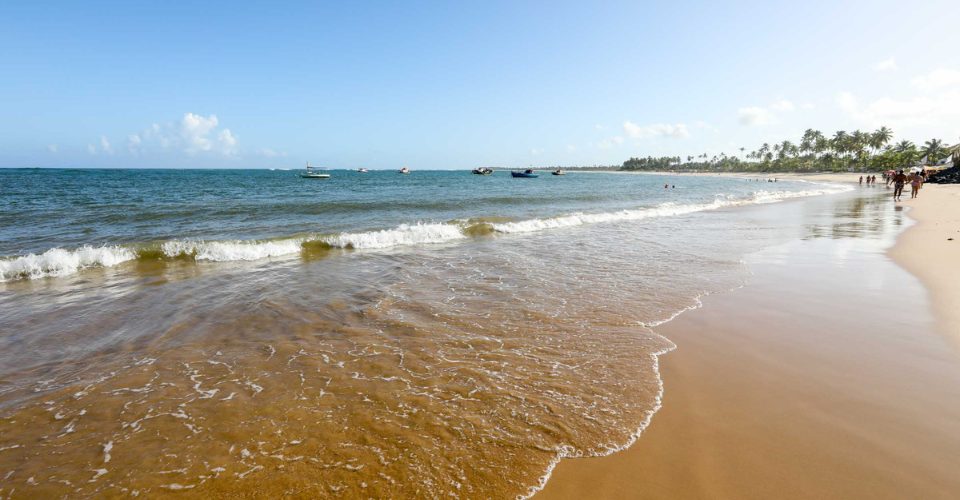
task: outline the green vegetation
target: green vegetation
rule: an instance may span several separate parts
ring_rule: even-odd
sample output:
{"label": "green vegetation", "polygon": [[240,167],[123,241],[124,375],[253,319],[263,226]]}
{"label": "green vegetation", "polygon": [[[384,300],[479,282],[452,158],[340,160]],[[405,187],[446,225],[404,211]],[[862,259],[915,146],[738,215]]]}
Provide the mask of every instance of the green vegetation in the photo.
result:
{"label": "green vegetation", "polygon": [[953,151],[956,147],[948,148],[940,139],[931,139],[919,148],[907,139],[891,145],[893,134],[889,128],[882,127],[871,133],[857,130],[852,132],[838,131],[829,137],[817,130],[807,129],[797,144],[788,140],[772,145],[765,143],[753,151],[745,152],[745,148],[739,148],[739,155],[728,156],[725,152],[709,157],[706,153],[695,156],[677,157],[659,157],[631,158],[624,162],[620,170],[662,171],[779,172],[870,171],[904,168],[914,164],[925,156],[933,162]]}

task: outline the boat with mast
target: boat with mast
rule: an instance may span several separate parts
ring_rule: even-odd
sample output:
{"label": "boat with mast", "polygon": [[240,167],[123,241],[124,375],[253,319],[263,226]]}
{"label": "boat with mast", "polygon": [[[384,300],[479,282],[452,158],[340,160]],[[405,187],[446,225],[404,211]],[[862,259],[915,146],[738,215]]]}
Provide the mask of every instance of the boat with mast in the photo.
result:
{"label": "boat with mast", "polygon": [[300,174],[302,178],[325,179],[332,177],[330,174],[325,172],[324,169],[316,167],[312,167],[309,162],[307,162],[305,171]]}

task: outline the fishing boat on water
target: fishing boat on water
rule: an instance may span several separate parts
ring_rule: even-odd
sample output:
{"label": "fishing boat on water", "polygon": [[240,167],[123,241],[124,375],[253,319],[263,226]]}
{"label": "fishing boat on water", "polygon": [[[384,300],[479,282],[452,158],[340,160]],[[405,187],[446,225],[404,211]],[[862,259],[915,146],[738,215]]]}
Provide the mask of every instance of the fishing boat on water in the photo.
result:
{"label": "fishing boat on water", "polygon": [[306,164],[306,170],[299,175],[303,178],[326,179],[331,177],[330,174],[325,172],[324,169],[316,167],[312,167],[308,161]]}
{"label": "fishing boat on water", "polygon": [[533,169],[527,169],[522,171],[511,171],[511,176],[515,178],[535,178],[539,177],[539,174],[536,174]]}
{"label": "fishing boat on water", "polygon": [[404,166],[398,172],[398,173],[403,174],[409,174],[411,173],[410,169]]}
{"label": "fishing boat on water", "polygon": [[558,168],[550,173],[553,175],[559,176],[563,175],[566,175],[566,172],[561,169],[562,168]]}
{"label": "fishing boat on water", "polygon": [[492,168],[484,167],[480,167],[472,170],[472,173],[478,175],[490,175],[494,172]]}
{"label": "fishing boat on water", "polygon": [[358,174],[359,173],[367,173],[369,172],[367,168],[361,167],[357,169]]}

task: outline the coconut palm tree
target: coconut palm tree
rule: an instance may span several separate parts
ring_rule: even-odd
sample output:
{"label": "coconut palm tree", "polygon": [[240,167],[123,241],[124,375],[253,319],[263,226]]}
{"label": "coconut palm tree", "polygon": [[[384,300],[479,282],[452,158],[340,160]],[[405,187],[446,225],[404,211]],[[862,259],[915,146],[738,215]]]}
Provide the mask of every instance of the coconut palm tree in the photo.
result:
{"label": "coconut palm tree", "polygon": [[940,155],[943,148],[943,142],[938,139],[932,139],[925,142],[923,152],[927,157],[928,161],[934,162],[939,159],[939,155]]}
{"label": "coconut palm tree", "polygon": [[816,130],[817,135],[814,140],[814,144],[813,148],[815,156],[820,155],[830,149],[830,141],[823,134]]}
{"label": "coconut palm tree", "polygon": [[901,153],[906,151],[915,149],[915,145],[911,141],[907,140],[902,140],[893,147],[896,151]]}
{"label": "coconut palm tree", "polygon": [[800,142],[799,151],[805,154],[809,154],[815,151],[815,146],[818,135],[823,136],[819,132],[813,129],[805,129],[805,131]]}
{"label": "coconut palm tree", "polygon": [[841,130],[836,132],[833,137],[831,141],[830,146],[834,152],[836,152],[838,156],[841,156],[848,151],[849,136],[846,132]]}
{"label": "coconut palm tree", "polygon": [[874,150],[878,150],[888,143],[892,137],[892,131],[885,126],[883,126],[877,130],[871,135],[870,140],[870,145]]}

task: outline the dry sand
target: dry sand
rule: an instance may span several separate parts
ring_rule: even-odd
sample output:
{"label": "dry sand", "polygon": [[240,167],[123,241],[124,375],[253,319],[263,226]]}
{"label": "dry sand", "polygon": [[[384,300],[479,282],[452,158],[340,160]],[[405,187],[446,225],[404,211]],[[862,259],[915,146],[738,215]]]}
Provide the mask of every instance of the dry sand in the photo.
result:
{"label": "dry sand", "polygon": [[[635,446],[610,457],[564,460],[557,468],[540,498],[956,498],[960,493],[956,462],[960,454],[960,358],[948,333],[956,334],[958,253],[960,241],[946,241],[947,233],[956,234],[960,192],[957,186],[927,186],[911,212],[920,222],[905,233],[891,253],[923,283],[890,260],[882,247],[858,238],[815,238],[802,240],[749,257],[748,263],[755,274],[746,288],[705,299],[703,307],[657,329],[679,346],[660,360],[665,389],[662,407]],[[931,292],[937,317],[931,315],[927,289]]]}
{"label": "dry sand", "polygon": [[919,222],[904,233],[890,253],[897,262],[921,280],[928,289],[941,333],[951,339],[960,348],[960,185],[947,185],[927,184],[921,190],[918,199],[908,200],[909,192],[904,195],[905,200],[902,204],[911,207],[907,215]]}

